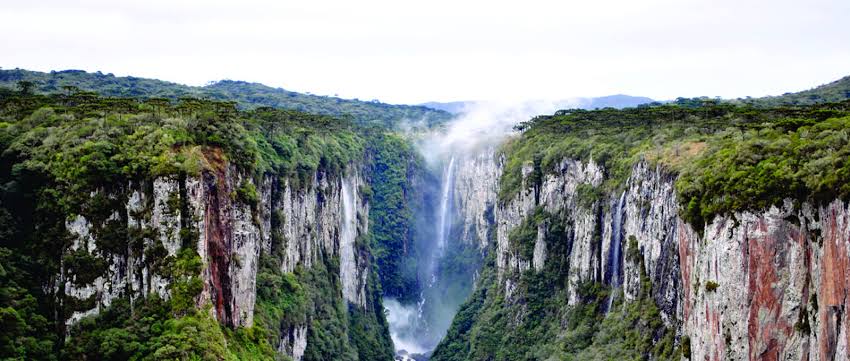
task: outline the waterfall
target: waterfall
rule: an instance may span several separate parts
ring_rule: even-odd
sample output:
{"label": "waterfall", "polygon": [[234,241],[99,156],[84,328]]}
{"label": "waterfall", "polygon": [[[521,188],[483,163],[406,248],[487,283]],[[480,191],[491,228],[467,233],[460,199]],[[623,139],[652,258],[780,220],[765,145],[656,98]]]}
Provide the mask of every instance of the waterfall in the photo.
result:
{"label": "waterfall", "polygon": [[356,207],[356,190],[354,177],[346,177],[341,180],[341,194],[340,199],[342,214],[342,223],[340,227],[340,277],[342,285],[343,296],[349,301],[356,304],[359,303],[357,292],[357,279],[356,264],[354,248],[357,230]]}
{"label": "waterfall", "polygon": [[433,214],[436,221],[433,230],[433,238],[428,239],[428,252],[424,261],[421,275],[424,279],[418,302],[414,305],[406,306],[393,299],[388,298],[384,299],[384,305],[387,309],[390,332],[397,351],[397,359],[413,360],[412,355],[428,353],[436,346],[449,324],[451,318],[446,316],[445,295],[440,294],[445,280],[440,277],[439,263],[449,249],[449,238],[451,231],[454,194],[453,195],[456,160],[452,156],[442,170],[439,189],[435,187],[434,191],[438,197],[434,197],[436,207]]}
{"label": "waterfall", "polygon": [[444,253],[451,224],[451,207],[455,158],[452,156],[443,174],[438,218],[439,220],[437,227],[436,247],[430,256],[427,275],[428,281],[426,289],[421,292],[418,304],[418,313],[419,323],[424,326],[426,332],[430,332],[424,313],[427,302],[427,298],[426,293],[433,289],[438,279],[438,264]]}
{"label": "waterfall", "polygon": [[626,196],[626,192],[624,191],[612,212],[612,230],[610,246],[608,254],[608,267],[606,273],[606,283],[612,287],[612,293],[608,301],[608,309],[610,310],[614,297],[613,289],[619,287],[622,282],[621,262],[622,258],[622,245],[623,231],[622,227],[625,202]]}
{"label": "waterfall", "polygon": [[[452,190],[455,158],[451,157],[450,161],[444,174],[439,212],[439,221],[437,233],[437,254],[432,259],[432,263],[437,261],[442,255],[445,248],[447,239],[451,224],[451,205],[453,193]],[[431,273],[432,277],[436,277],[436,270],[432,268]]]}

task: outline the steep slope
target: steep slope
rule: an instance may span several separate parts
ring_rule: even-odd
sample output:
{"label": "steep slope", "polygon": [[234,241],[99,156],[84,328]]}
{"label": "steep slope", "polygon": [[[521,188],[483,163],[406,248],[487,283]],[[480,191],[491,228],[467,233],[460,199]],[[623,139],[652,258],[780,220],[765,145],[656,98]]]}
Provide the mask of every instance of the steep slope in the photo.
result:
{"label": "steep slope", "polygon": [[505,145],[490,167],[501,176],[498,186],[488,197],[498,199],[490,226],[493,235],[475,292],[459,311],[446,337],[433,353],[432,360],[652,359],[737,360],[845,360],[848,356],[848,278],[844,272],[850,252],[848,209],[850,102],[812,107],[761,110],[724,104],[695,108],[667,105],[620,110],[558,112],[555,116],[541,116],[519,126],[523,133]]}
{"label": "steep slope", "polygon": [[381,292],[370,254],[368,153],[364,145],[366,135],[344,121],[289,111],[264,109],[240,113],[232,104],[187,99],[175,106],[120,98],[98,98],[86,94],[42,96],[0,91],[2,138],[0,215],[4,223],[0,249],[4,271],[0,275],[0,306],[11,327],[4,327],[2,356],[29,359],[184,359],[194,357],[213,359],[375,360],[392,358],[393,350],[381,304]]}
{"label": "steep slope", "polygon": [[111,74],[92,73],[76,70],[55,71],[48,73],[17,69],[9,70],[0,70],[0,87],[15,89],[21,81],[32,82],[33,90],[44,93],[64,93],[69,86],[85,91],[92,91],[104,96],[118,97],[166,98],[174,101],[184,97],[205,98],[224,101],[235,101],[241,108],[250,109],[265,106],[340,117],[349,117],[356,122],[366,124],[377,124],[388,127],[393,127],[406,120],[423,121],[428,124],[445,122],[452,117],[449,113],[420,106],[396,105],[382,103],[375,101],[361,101],[299,93],[248,82],[224,80],[201,87],[188,86],[159,80],[133,77],[117,77]]}

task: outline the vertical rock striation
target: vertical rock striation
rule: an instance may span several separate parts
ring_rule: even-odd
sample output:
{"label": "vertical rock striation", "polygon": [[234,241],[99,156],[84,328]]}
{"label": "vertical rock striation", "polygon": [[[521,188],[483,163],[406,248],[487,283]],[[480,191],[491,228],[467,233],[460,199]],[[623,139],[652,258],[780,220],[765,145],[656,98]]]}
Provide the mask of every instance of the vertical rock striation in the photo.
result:
{"label": "vertical rock striation", "polygon": [[[644,161],[636,163],[620,189],[604,194],[601,187],[607,172],[591,160],[587,162],[566,159],[554,171],[539,178],[532,163],[522,167],[523,185],[509,200],[497,204],[492,221],[496,226],[495,267],[505,300],[517,299],[523,291],[516,287],[519,276],[526,272],[541,272],[553,256],[546,224],[538,224],[530,253],[511,241],[511,233],[540,210],[561,216],[566,220],[564,236],[557,241],[567,244],[568,282],[571,288],[587,280],[622,288],[626,301],[635,300],[642,291],[641,270],[651,281],[651,296],[659,308],[663,320],[683,340],[690,340],[691,360],[847,360],[850,338],[850,205],[839,199],[822,204],[798,203],[787,200],[783,205],[756,212],[742,212],[714,217],[701,234],[678,216],[679,205],[674,185],[676,175]],[[502,161],[485,156],[459,169],[471,181],[458,181],[459,204],[465,229],[479,230],[486,219],[481,200],[495,200]],[[643,255],[643,262],[632,262],[626,256],[629,252]],[[568,305],[581,302],[574,292],[569,292]],[[588,195],[588,189],[596,189],[596,195]]]}
{"label": "vertical rock striation", "polygon": [[[357,245],[368,232],[368,201],[360,196],[359,188],[366,184],[357,164],[352,164],[339,176],[330,176],[323,172],[313,172],[311,181],[299,187],[293,186],[290,180],[267,175],[257,179],[241,172],[221,159],[212,159],[215,166],[197,176],[180,177],[161,177],[145,182],[133,182],[120,191],[105,195],[119,204],[107,221],[121,222],[128,235],[126,250],[118,253],[101,249],[96,227],[84,214],[76,215],[65,223],[73,241],[66,253],[82,253],[102,260],[105,266],[98,274],[84,278],[72,272],[63,272],[60,279],[66,305],[66,325],[70,326],[86,316],[96,314],[120,297],[135,301],[152,293],[168,299],[170,279],[161,267],[165,258],[174,257],[185,247],[195,247],[203,263],[202,271],[203,289],[196,301],[199,307],[210,303],[213,315],[221,324],[231,327],[250,327],[253,323],[257,292],[257,277],[261,254],[271,254],[273,247],[271,233],[282,234],[279,254],[282,273],[291,272],[298,266],[308,268],[325,257],[339,257],[339,280],[343,299],[360,309],[367,308],[367,277],[369,273],[369,254]],[[298,361],[306,350],[308,323],[283,333],[277,349]],[[245,189],[256,190],[252,196]],[[275,216],[280,222],[271,222]]]}
{"label": "vertical rock striation", "polygon": [[848,255],[850,251],[850,227],[847,204],[838,199],[827,204],[818,206],[805,203],[799,206],[787,200],[782,207],[773,207],[761,212],[741,212],[716,218],[706,227],[705,238],[681,237],[681,245],[685,310],[684,314],[685,332],[691,336],[692,350],[697,357],[713,360],[731,359],[847,360],[848,328],[846,311],[848,304]]}
{"label": "vertical rock striation", "polygon": [[488,231],[493,221],[492,217],[496,204],[499,178],[501,174],[500,168],[497,164],[497,158],[495,149],[489,148],[479,152],[457,155],[457,165],[453,184],[454,204],[452,208],[456,211],[458,223],[462,225],[460,240],[466,244],[477,245],[482,251],[488,246]]}

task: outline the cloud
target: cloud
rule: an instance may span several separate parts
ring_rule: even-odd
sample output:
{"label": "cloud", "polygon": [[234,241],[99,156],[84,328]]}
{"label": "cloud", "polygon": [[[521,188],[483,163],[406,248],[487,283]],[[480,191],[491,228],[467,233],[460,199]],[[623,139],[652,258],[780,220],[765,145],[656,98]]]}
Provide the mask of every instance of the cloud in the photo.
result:
{"label": "cloud", "polygon": [[443,128],[434,131],[420,141],[420,151],[428,163],[433,166],[445,161],[452,155],[472,154],[485,148],[496,146],[507,136],[513,133],[513,127],[520,122],[528,120],[537,115],[551,114],[557,110],[582,106],[583,99],[574,98],[560,101],[536,100],[513,102],[480,101],[467,103],[465,111]]}
{"label": "cloud", "polygon": [[468,99],[497,99],[558,98],[626,93],[668,100],[677,96],[719,95],[728,97],[773,94],[808,88],[847,75],[850,49],[836,45],[850,43],[850,3],[844,0],[778,1],[754,0],[682,1],[674,0],[532,1],[522,2],[471,0],[462,2],[441,0],[417,3],[382,0],[351,2],[321,0],[306,2],[256,1],[74,1],[5,1],[0,16],[0,31],[11,36],[0,38],[0,66],[47,70],[75,68],[149,77],[198,85],[222,78],[256,81],[293,90],[406,103]]}

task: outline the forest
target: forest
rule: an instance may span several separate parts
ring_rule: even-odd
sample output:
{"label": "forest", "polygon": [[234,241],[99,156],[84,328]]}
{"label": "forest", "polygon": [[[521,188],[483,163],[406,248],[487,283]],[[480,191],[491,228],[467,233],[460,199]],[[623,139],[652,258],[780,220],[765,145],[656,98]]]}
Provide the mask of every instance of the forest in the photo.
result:
{"label": "forest", "polygon": [[413,120],[430,126],[448,121],[452,117],[450,113],[421,106],[387,104],[376,101],[365,101],[289,91],[260,84],[241,81],[223,80],[200,87],[188,86],[159,80],[135,77],[120,77],[99,72],[91,73],[78,70],[53,71],[48,73],[31,71],[20,69],[0,69],[0,87],[15,89],[21,81],[31,85],[34,92],[41,93],[94,92],[104,97],[163,98],[176,101],[182,98],[192,98],[234,102],[241,109],[252,109],[260,107],[270,107],[300,111],[305,113],[327,115],[339,118],[347,118],[357,123],[393,127],[398,126],[401,120]]}
{"label": "forest", "polygon": [[[338,296],[337,260],[281,274],[275,250],[263,256],[258,278],[257,322],[250,328],[231,328],[217,322],[208,310],[196,308],[194,302],[201,290],[201,260],[195,247],[196,230],[181,229],[182,247],[177,256],[166,256],[164,248],[146,246],[151,235],[128,228],[109,214],[125,200],[103,195],[123,192],[132,184],[144,184],[160,177],[190,178],[228,164],[255,178],[271,174],[298,188],[308,187],[313,173],[338,174],[350,163],[373,158],[369,166],[383,169],[361,192],[373,202],[377,214],[388,222],[374,227],[363,252],[373,246],[389,290],[405,286],[393,286],[395,253],[385,251],[408,232],[410,219],[400,208],[407,207],[398,174],[388,173],[416,160],[407,149],[397,147],[402,141],[382,128],[331,117],[268,107],[240,110],[236,103],[184,97],[175,101],[164,98],[115,98],[73,89],[63,93],[37,94],[24,82],[16,89],[0,89],[0,220],[3,231],[0,237],[0,306],[2,326],[0,358],[25,359],[240,359],[280,359],[272,344],[279,339],[279,324],[303,323],[308,314],[316,314],[305,359],[349,358],[376,359],[391,356],[392,346],[380,308],[381,287],[376,274],[368,277],[369,302],[377,302],[377,315],[348,309]],[[91,219],[100,252],[125,256],[130,248],[160,261],[149,266],[170,279],[168,300],[153,294],[143,300],[120,298],[98,315],[87,317],[66,330],[64,320],[75,310],[90,309],[90,301],[64,297],[62,289],[49,287],[61,273],[75,274],[75,283],[89,284],[108,267],[103,258],[81,249],[69,252],[71,239],[65,226],[69,215],[81,212]],[[231,196],[236,201],[257,208],[258,191],[250,182],[242,182]],[[188,206],[175,198],[172,210]],[[74,342],[62,342],[68,335]]]}

